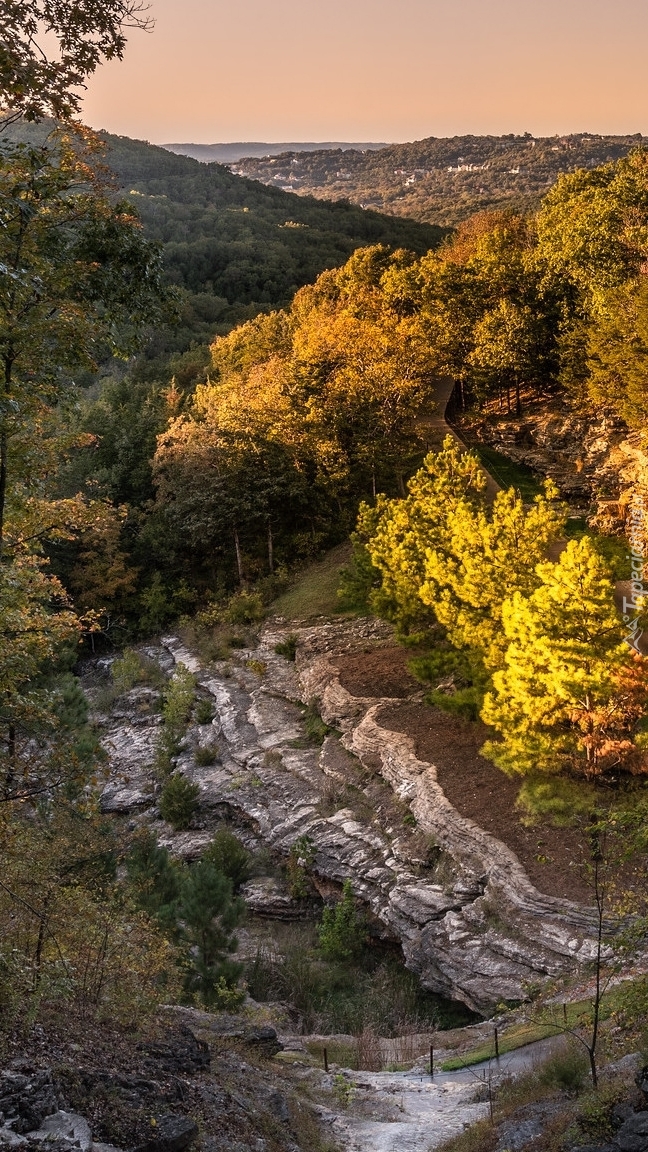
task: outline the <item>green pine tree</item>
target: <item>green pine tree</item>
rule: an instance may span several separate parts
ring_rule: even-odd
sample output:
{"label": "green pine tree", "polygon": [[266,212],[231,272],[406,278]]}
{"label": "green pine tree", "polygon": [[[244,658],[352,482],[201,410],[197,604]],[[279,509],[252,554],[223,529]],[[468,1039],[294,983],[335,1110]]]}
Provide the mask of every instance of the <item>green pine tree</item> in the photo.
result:
{"label": "green pine tree", "polygon": [[613,584],[605,564],[588,537],[570,541],[557,563],[537,566],[541,584],[529,597],[517,592],[502,607],[503,632],[508,642],[504,667],[493,674],[493,691],[487,694],[481,717],[499,733],[500,739],[487,741],[482,752],[508,774],[551,773],[570,772],[593,780],[610,767],[627,764],[638,770],[644,757],[638,726],[646,708],[648,676],[643,659],[634,656],[623,638],[624,628],[613,602]]}

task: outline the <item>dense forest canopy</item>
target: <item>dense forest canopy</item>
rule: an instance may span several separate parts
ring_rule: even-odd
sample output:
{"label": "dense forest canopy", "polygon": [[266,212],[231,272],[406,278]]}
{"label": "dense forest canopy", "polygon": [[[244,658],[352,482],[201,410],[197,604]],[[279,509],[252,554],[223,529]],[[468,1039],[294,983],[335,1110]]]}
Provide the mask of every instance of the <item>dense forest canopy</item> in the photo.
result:
{"label": "dense forest canopy", "polygon": [[[180,291],[180,323],[171,331],[157,331],[152,339],[156,350],[185,350],[193,340],[210,341],[216,333],[229,331],[233,324],[274,307],[286,305],[299,288],[313,281],[322,270],[341,265],[357,247],[378,243],[407,248],[419,254],[439,244],[447,230],[383,215],[348,204],[334,204],[307,198],[298,201],[279,189],[270,189],[256,181],[236,179],[222,164],[203,164],[144,142],[101,133],[106,152],[103,161],[115,175],[118,186],[130,200],[142,222],[145,236],[161,245],[166,276]],[[4,135],[4,139],[44,144],[53,126],[51,120],[34,125],[17,122]]]}
{"label": "dense forest canopy", "polygon": [[278,157],[248,158],[231,165],[232,171],[299,194],[337,200],[343,199],[402,217],[444,225],[455,225],[475,212],[505,208],[526,213],[536,211],[543,196],[560,175],[620,159],[642,142],[642,136],[603,136],[588,133],[538,138],[527,133],[521,135],[433,138],[385,147],[377,151],[339,150],[286,153]]}
{"label": "dense forest canopy", "polygon": [[[357,251],[341,269],[323,272],[313,286],[301,288],[288,309],[261,316],[216,339],[209,351],[199,346],[166,359],[135,361],[126,376],[113,375],[81,405],[79,430],[92,438],[88,446],[73,453],[60,475],[61,494],[72,495],[80,483],[92,483],[105,499],[128,510],[120,539],[139,573],[143,596],[153,575],[168,589],[168,613],[177,605],[174,572],[180,564],[196,592],[262,576],[278,564],[338,540],[350,528],[358,501],[377,492],[398,493],[425,450],[425,420],[437,376],[451,375],[463,405],[494,401],[510,411],[520,408],[522,394],[566,391],[576,404],[605,403],[633,428],[642,429],[645,398],[643,381],[644,266],[647,243],[646,153],[640,149],[611,165],[562,177],[532,219],[508,212],[479,214],[463,224],[449,242],[422,255],[377,245]],[[139,617],[149,627],[152,619],[140,606]]]}

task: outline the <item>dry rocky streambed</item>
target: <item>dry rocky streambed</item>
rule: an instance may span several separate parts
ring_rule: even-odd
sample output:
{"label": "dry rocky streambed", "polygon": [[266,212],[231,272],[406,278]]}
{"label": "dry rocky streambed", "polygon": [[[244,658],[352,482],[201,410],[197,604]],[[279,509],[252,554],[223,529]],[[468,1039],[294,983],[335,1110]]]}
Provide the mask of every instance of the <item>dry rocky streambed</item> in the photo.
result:
{"label": "dry rocky streambed", "polygon": [[[194,674],[200,695],[212,701],[213,721],[189,727],[176,768],[200,787],[200,808],[189,832],[176,832],[160,818],[156,798],[159,786],[152,768],[161,721],[154,688],[135,686],[97,717],[111,770],[101,798],[103,810],[154,830],[159,843],[187,859],[198,855],[226,820],[246,844],[286,857],[299,837],[309,836],[313,850],[308,872],[324,900],[338,896],[347,878],[368,912],[374,935],[401,947],[406,966],[417,975],[423,987],[488,1017],[499,1002],[523,999],[527,986],[572,971],[593,955],[593,916],[586,906],[539,892],[510,848],[454,809],[439,785],[435,765],[417,758],[413,740],[383,724],[381,717],[397,701],[391,696],[354,696],[340,684],[339,661],[356,653],[394,648],[390,628],[379,621],[361,619],[298,625],[275,618],[264,625],[256,648],[236,651],[231,660],[206,664],[176,636],[142,650],[169,675],[181,663]],[[328,1076],[307,1057],[307,1037],[290,1034],[289,1026],[275,1021],[284,1050],[277,1058],[285,1072],[307,1084],[320,1121],[334,1143],[353,1152],[427,1152],[488,1112],[486,1078],[515,1074],[531,1056],[508,1056],[496,1067],[429,1076],[424,1054],[405,1072],[354,1072],[332,1066]],[[253,944],[253,915],[290,919],[295,912],[288,888],[270,877],[253,880],[242,890],[252,914],[249,928],[240,933],[242,951]],[[304,739],[303,705],[314,701],[331,732],[317,748]],[[90,698],[99,701],[110,661],[90,661],[83,678]],[[221,1018],[186,1009],[186,1022],[203,1036],[224,1026]],[[218,761],[199,767],[195,749],[211,742],[218,746]],[[295,663],[274,650],[289,634],[298,638]],[[229,1143],[213,1147],[254,1148],[250,1143]],[[438,1033],[434,1041],[440,1057],[445,1033]]]}

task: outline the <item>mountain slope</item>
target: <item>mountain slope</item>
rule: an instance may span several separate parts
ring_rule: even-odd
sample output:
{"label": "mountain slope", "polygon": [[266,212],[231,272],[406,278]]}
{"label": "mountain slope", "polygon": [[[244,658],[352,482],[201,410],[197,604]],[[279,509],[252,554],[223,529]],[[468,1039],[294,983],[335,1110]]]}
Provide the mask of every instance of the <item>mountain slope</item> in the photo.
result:
{"label": "mountain slope", "polygon": [[308,197],[298,197],[252,180],[241,179],[219,164],[204,164],[143,142],[105,134],[107,161],[140,214],[147,234],[163,244],[165,263],[171,281],[191,293],[194,308],[214,334],[214,322],[227,323],[262,310],[287,304],[298,288],[313,281],[322,270],[341,265],[357,247],[375,244],[409,248],[420,254],[439,243],[445,232],[440,228],[367,211],[348,203],[330,203]]}
{"label": "mountain slope", "polygon": [[563,172],[592,167],[621,157],[645,140],[640,134],[624,136],[602,136],[585,133],[563,137],[537,138],[530,136],[463,136],[443,139],[433,137],[412,143],[391,145],[378,151],[339,151],[287,152],[282,157],[245,159],[232,166],[232,172],[303,194],[333,199],[343,199],[396,215],[443,225],[453,225],[479,210],[509,206],[524,210],[535,209],[541,197]]}
{"label": "mountain slope", "polygon": [[280,155],[286,152],[308,152],[324,150],[376,150],[388,147],[387,143],[355,142],[292,142],[274,143],[253,141],[255,142],[237,142],[206,144],[182,143],[167,143],[162,147],[176,154],[188,156],[203,162],[215,162],[225,164],[234,163],[243,158],[252,157],[268,157]]}

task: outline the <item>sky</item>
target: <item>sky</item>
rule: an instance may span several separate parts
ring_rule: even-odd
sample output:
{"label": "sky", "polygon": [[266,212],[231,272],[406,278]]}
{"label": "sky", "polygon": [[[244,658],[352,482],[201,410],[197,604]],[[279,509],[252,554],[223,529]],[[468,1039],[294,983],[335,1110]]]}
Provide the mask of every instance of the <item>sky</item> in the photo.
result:
{"label": "sky", "polygon": [[88,83],[83,117],[91,126],[157,143],[192,142],[336,140],[397,142],[435,136],[531,131],[535,136],[583,132],[648,134],[648,71],[645,60],[648,25],[647,0],[151,0],[153,32],[132,31],[123,61],[105,63]]}

